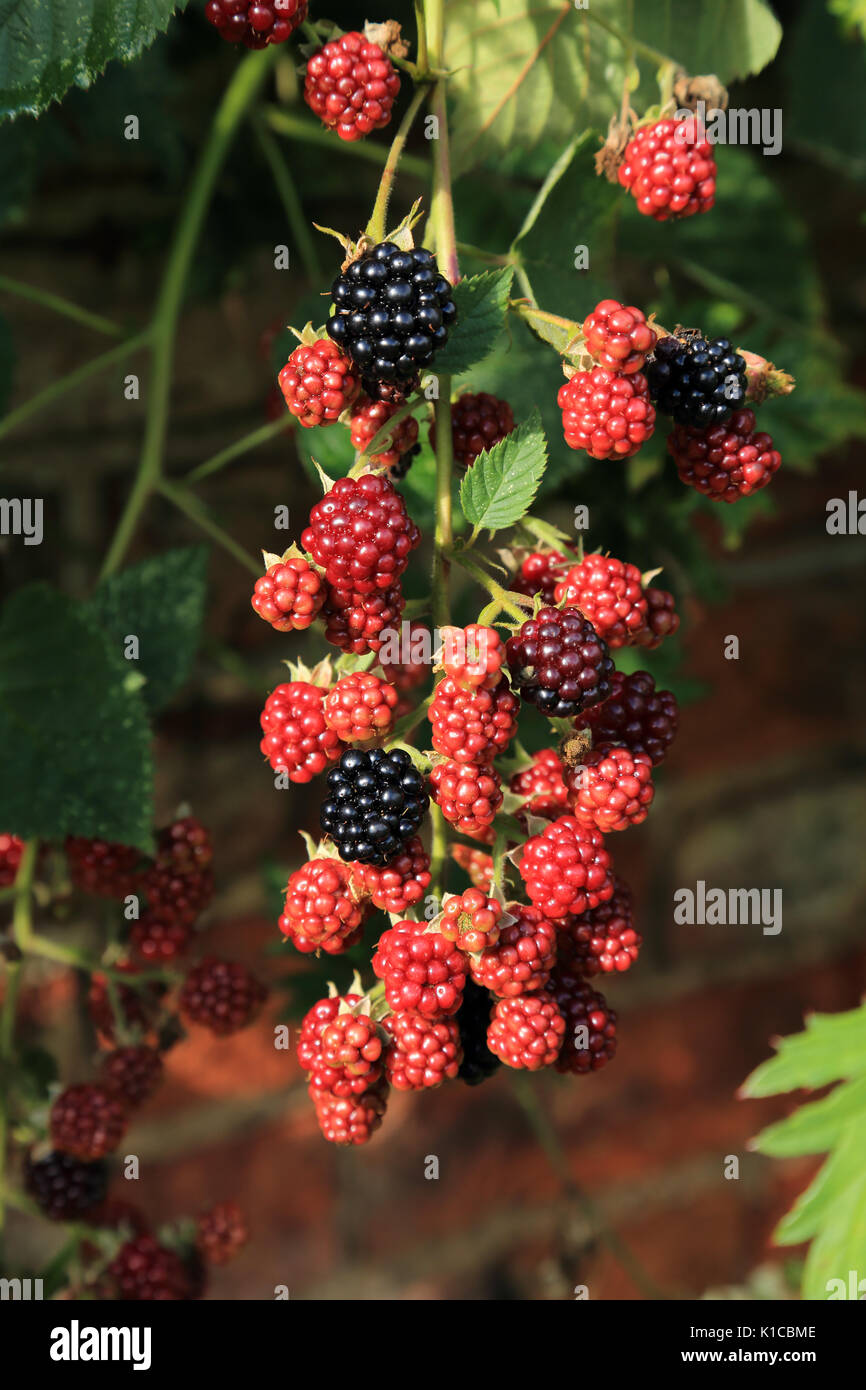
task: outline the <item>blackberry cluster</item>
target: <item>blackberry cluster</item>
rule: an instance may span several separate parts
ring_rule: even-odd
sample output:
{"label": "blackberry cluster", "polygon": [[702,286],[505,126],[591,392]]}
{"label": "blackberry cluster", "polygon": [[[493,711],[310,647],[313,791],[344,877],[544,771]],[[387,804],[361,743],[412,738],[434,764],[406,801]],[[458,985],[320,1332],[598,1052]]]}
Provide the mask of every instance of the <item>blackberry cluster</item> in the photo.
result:
{"label": "blackberry cluster", "polygon": [[661,339],[646,370],[650,395],[657,408],[680,424],[703,428],[721,423],[745,404],[747,386],[746,363],[733,349],[729,340],[721,338],[708,341],[700,337],[687,338],[670,335]]}
{"label": "blackberry cluster", "polygon": [[607,645],[598,635],[591,623],[576,609],[541,608],[535,617],[527,621],[507,643],[507,658],[513,681],[524,699],[530,701],[547,717],[571,717],[607,698],[610,693],[613,665]]}
{"label": "blackberry cluster", "polygon": [[379,748],[366,751],[351,749],[342,755],[336,767],[328,773],[329,796],[320,809],[321,828],[332,836],[342,860],[383,866],[392,860],[419,828],[427,808],[429,798],[423,777],[414,766],[408,753],[402,749],[386,750]]}
{"label": "blackberry cluster", "polygon": [[47,1218],[60,1221],[73,1221],[101,1203],[105,1196],[107,1185],[107,1167],[102,1161],[85,1162],[67,1153],[52,1151],[39,1160],[28,1160],[25,1171],[25,1184],[28,1191]]}
{"label": "blackberry cluster", "polygon": [[462,1004],[456,1017],[464,1056],[457,1075],[468,1085],[476,1086],[495,1073],[501,1065],[500,1059],[491,1052],[487,1043],[487,1031],[490,1020],[492,1001],[487,991],[468,979],[466,983]]}
{"label": "blackberry cluster", "polygon": [[435,351],[444,345],[458,316],[451,284],[439,271],[434,254],[423,247],[404,252],[395,243],[384,241],[352,263],[333,283],[332,296],[335,312],[326,325],[330,336],[362,373],[364,390],[373,398],[381,398],[383,386],[387,399],[411,391],[421,370],[431,365]]}

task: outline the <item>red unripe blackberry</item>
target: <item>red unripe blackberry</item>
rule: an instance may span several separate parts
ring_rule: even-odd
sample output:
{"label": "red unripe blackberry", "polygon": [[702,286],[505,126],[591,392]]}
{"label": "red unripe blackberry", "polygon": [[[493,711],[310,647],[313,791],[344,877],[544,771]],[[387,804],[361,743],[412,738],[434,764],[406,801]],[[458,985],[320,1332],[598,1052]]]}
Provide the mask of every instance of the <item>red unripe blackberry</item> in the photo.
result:
{"label": "red unripe blackberry", "polygon": [[[119,899],[135,892],[137,870],[142,856],[138,850],[121,844],[70,836],[65,843],[65,851],[72,881],[76,888],[95,895]],[[0,837],[0,858],[2,858],[2,841],[4,837]],[[3,870],[0,866],[0,884],[2,884]]]}
{"label": "red unripe blackberry", "polygon": [[394,102],[400,90],[400,77],[387,55],[360,32],[348,32],[327,43],[307,60],[304,94],[305,100],[312,111],[343,140],[354,141],[389,123]]}
{"label": "red unripe blackberry", "polygon": [[542,833],[525,841],[519,868],[531,901],[545,916],[555,921],[563,921],[570,915],[579,914],[611,898],[614,890],[611,874],[611,861],[602,836],[595,828],[584,826],[572,816],[562,816],[546,827]]}
{"label": "red unripe blackberry", "polygon": [[380,650],[385,640],[384,634],[399,626],[405,600],[398,582],[389,589],[371,594],[361,594],[351,589],[330,588],[323,610],[326,640],[344,651],[360,655]]}
{"label": "red unripe blackberry", "polygon": [[418,836],[413,836],[403,846],[397,856],[384,866],[370,864],[349,866],[369,895],[373,906],[392,915],[402,915],[409,909],[416,906],[423,900],[431,883],[430,858]]}
{"label": "red unripe blackberry", "polygon": [[655,345],[657,338],[655,331],[647,324],[644,312],[633,306],[624,306],[614,299],[607,299],[598,303],[583,322],[584,344],[587,351],[599,365],[610,371],[630,374],[642,370],[647,357]]}
{"label": "red unripe blackberry", "polygon": [[[355,405],[351,414],[351,442],[355,449],[364,454],[374,437],[399,409],[397,404],[363,397]],[[370,461],[390,470],[397,469],[403,458],[415,448],[419,433],[418,421],[411,414],[398,421],[378,452],[370,456]]]}
{"label": "red unripe blackberry", "polygon": [[337,1096],[312,1084],[308,1085],[308,1092],[313,1102],[317,1120],[324,1138],[329,1142],[342,1146],[367,1144],[381,1124],[386,1108],[389,1088],[386,1080],[383,1078],[359,1095],[348,1097]]}
{"label": "red unripe blackberry", "polygon": [[604,997],[579,978],[555,971],[547,985],[548,995],[555,1000],[565,1021],[565,1035],[560,1053],[555,1064],[557,1072],[583,1074],[603,1068],[614,1056],[616,1051],[616,1013],[608,1006]]}
{"label": "red unripe blackberry", "polygon": [[298,1060],[313,1086],[322,1091],[329,1091],[336,1097],[361,1096],[379,1077],[382,1069],[377,1065],[371,1067],[366,1074],[359,1076],[352,1075],[342,1069],[327,1065],[323,1057],[322,1037],[325,1031],[335,1020],[343,1003],[354,1006],[361,1002],[361,996],[353,993],[321,999],[308,1011],[302,1022],[298,1045]]}
{"label": "red unripe blackberry", "polygon": [[470,846],[455,842],[450,848],[451,856],[467,875],[474,886],[487,894],[492,886],[493,878],[493,861],[491,855],[483,851]]}
{"label": "red unripe blackberry", "polygon": [[513,681],[522,696],[549,717],[570,717],[608,697],[613,666],[606,643],[588,618],[574,609],[541,608],[535,617],[526,621],[507,643],[507,657]]}
{"label": "red unripe blackberry", "polygon": [[561,960],[568,961],[568,967],[563,966],[562,973],[589,977],[601,973],[626,972],[636,960],[643,939],[634,926],[632,893],[622,879],[614,875],[615,890],[612,899],[569,920],[566,932],[562,933],[559,944]]}
{"label": "red unripe blackberry", "polygon": [[136,1108],[147,1100],[161,1083],[163,1076],[163,1065],[161,1057],[155,1049],[145,1045],[120,1047],[104,1056],[100,1072],[100,1082],[108,1089],[115,1091],[130,1110]]}
{"label": "red unripe blackberry", "polygon": [[330,955],[345,950],[348,941],[360,928],[366,914],[364,894],[353,879],[353,867],[335,858],[324,857],[311,859],[290,875],[287,886],[284,912],[279,921],[280,930],[302,951],[323,950]]}
{"label": "red unripe blackberry", "polygon": [[444,1080],[457,1078],[463,1056],[458,1025],[454,1018],[429,1019],[414,1010],[390,1013],[383,1021],[391,1040],[385,1055],[386,1074],[390,1084],[399,1090],[423,1090],[438,1087]]}
{"label": "red unripe blackberry", "polygon": [[624,830],[645,820],[654,796],[651,761],[645,753],[634,753],[622,746],[601,744],[585,754],[582,764],[566,770],[565,779],[574,818],[583,825],[594,826],[603,834]]}
{"label": "red unripe blackberry", "polygon": [[193,935],[192,929],[185,919],[179,922],[165,922],[157,912],[145,911],[130,931],[129,943],[135,956],[146,964],[164,965],[172,962],[188,953]]}
{"label": "red unripe blackberry", "polygon": [[242,964],[208,957],[190,971],[185,978],[179,1001],[180,1010],[189,1022],[203,1026],[218,1036],[226,1036],[247,1027],[256,1017],[267,995],[267,990]]}
{"label": "red unripe blackberry", "polygon": [[485,835],[492,825],[503,799],[500,775],[492,766],[463,763],[449,760],[434,764],[430,776],[432,800],[439,806],[445,819],[461,833],[477,838]]}
{"label": "red unripe blackberry", "polygon": [[196,817],[188,816],[177,820],[160,830],[157,840],[156,864],[161,868],[169,869],[176,875],[189,875],[200,871],[212,864],[213,852],[209,832]]}
{"label": "red unripe blackberry", "polygon": [[539,593],[545,605],[552,606],[555,601],[555,589],[558,582],[562,578],[573,559],[558,551],[552,550],[541,552],[532,552],[524,558],[509,587],[512,591],[525,594],[531,597]]}
{"label": "red unripe blackberry", "polygon": [[647,612],[645,624],[633,635],[635,644],[651,649],[657,648],[666,636],[674,635],[680,626],[680,619],[675,610],[675,601],[673,595],[666,591],[650,586],[643,591],[647,604]]}
{"label": "red unripe blackberry", "polygon": [[494,689],[464,690],[449,675],[437,683],[428,714],[432,729],[432,746],[438,752],[458,762],[473,763],[488,763],[505,749],[517,731],[518,700],[511,690],[505,677],[501,677]]}
{"label": "red unripe blackberry", "polygon": [[282,632],[307,630],[318,615],[327,596],[323,577],[301,556],[293,556],[268,567],[266,574],[256,581],[251,602],[254,610],[277,631]]}
{"label": "red unripe blackberry", "polygon": [[140,876],[137,889],[144,897],[148,910],[140,920],[136,938],[143,940],[147,933],[149,923],[158,923],[169,929],[174,927],[190,928],[209,904],[213,894],[213,874],[209,868],[187,872],[175,872],[167,865],[157,863]]}
{"label": "red unripe blackberry", "polygon": [[232,1201],[224,1201],[216,1204],[208,1211],[197,1218],[196,1248],[202,1260],[208,1265],[223,1265],[233,1259],[248,1241],[249,1232],[246,1220],[239,1205]]}
{"label": "red unripe blackberry", "polygon": [[123,1301],[185,1301],[193,1297],[193,1283],[187,1266],[176,1252],[161,1245],[152,1235],[144,1234],[124,1243],[108,1267],[107,1272],[110,1283],[116,1291],[117,1299]]}
{"label": "red unripe blackberry", "polygon": [[127,1117],[125,1106],[117,1094],[104,1086],[91,1083],[83,1083],[68,1087],[57,1096],[52,1106],[50,1116],[50,1132],[53,1148],[86,1161],[97,1160],[116,1149],[126,1131]]}
{"label": "red unripe blackberry", "polygon": [[369,746],[382,740],[392,729],[398,697],[396,689],[371,672],[352,672],[340,678],[330,690],[323,701],[323,712],[326,722],[345,743]]}
{"label": "red unripe blackberry", "polygon": [[360,390],[360,382],[350,363],[331,340],[326,338],[311,344],[300,344],[291,354],[278,376],[279,385],[289,410],[302,426],[309,428],[334,423],[350,405]]}
{"label": "red unripe blackberry", "polygon": [[498,942],[470,959],[470,968],[474,981],[498,997],[507,998],[530,993],[544,986],[556,961],[557,947],[557,931],[555,926],[534,907],[521,904],[509,904],[508,912],[517,919],[501,929]]}
{"label": "red unripe blackberry", "polygon": [[647,622],[648,602],[641,583],[641,574],[636,566],[606,555],[592,554],[571,567],[556,589],[557,602],[568,608],[576,607],[584,614],[608,646],[614,649],[635,642],[637,633]]}
{"label": "red unripe blackberry", "polygon": [[618,175],[619,182],[634,196],[640,213],[661,221],[671,218],[683,218],[709,210],[715,201],[716,164],[712,149],[702,125],[695,116],[689,115],[684,120],[666,119],[639,128],[626,146]]}
{"label": "red unripe blackberry", "polygon": [[589,726],[595,743],[621,744],[634,754],[645,753],[654,767],[660,765],[676,734],[679,722],[679,710],[675,695],[667,690],[656,691],[653,676],[644,670],[631,673],[613,672],[611,694],[603,705],[596,706],[576,721],[580,726]]}
{"label": "red unripe blackberry", "polygon": [[[149,982],[144,988],[135,989],[119,980],[116,984],[116,995],[123,1021],[128,1028],[139,1028],[146,1032],[152,1027],[159,1011],[161,987]],[[115,1018],[105,976],[99,971],[91,977],[87,1006],[92,1021],[97,1030],[108,1043],[113,1043],[115,1035]],[[115,968],[134,976],[137,972],[136,966],[129,962],[118,963]]]}
{"label": "red unripe blackberry", "polygon": [[442,668],[447,676],[460,688],[467,691],[476,691],[481,688],[492,690],[501,686],[501,669],[505,661],[505,646],[494,628],[477,624],[471,624],[464,628],[449,626],[443,627],[440,632],[442,645],[440,658]]}
{"label": "red unripe blackberry", "polygon": [[431,1019],[456,1013],[460,1006],[468,972],[466,956],[439,932],[428,930],[425,923],[401,922],[383,933],[379,940],[372,962],[374,974],[385,982],[385,997],[391,1009],[396,1012],[413,1009]]}
{"label": "red unripe blackberry", "polygon": [[278,686],[267,699],[260,720],[264,736],[259,745],[274,771],[285,773],[293,783],[306,783],[339,758],[345,747],[338,735],[327,726],[322,709],[325,690],[306,681],[294,681]]}
{"label": "red unripe blackberry", "polygon": [[553,1064],[556,1060],[562,1046],[566,1027],[565,1020],[555,1002],[546,994],[533,994],[498,1000],[495,1005],[487,1033],[488,1047],[509,1067],[534,1071]]}
{"label": "red unripe blackberry", "polygon": [[488,1048],[487,1033],[494,1002],[486,990],[478,986],[470,977],[466,984],[463,1003],[456,1017],[463,1054],[463,1059],[458,1072],[459,1078],[466,1084],[472,1086],[480,1084],[494,1074],[501,1065],[500,1059]]}
{"label": "red unripe blackberry", "polygon": [[755,414],[749,409],[738,410],[725,422],[702,430],[686,425],[677,425],[667,441],[668,451],[675,461],[680,479],[710,499],[732,503],[761,489],[769,483],[781,464],[781,455],[774,447],[770,434],[755,431]]}
{"label": "red unripe blackberry", "polygon": [[500,936],[500,920],[503,910],[498,900],[487,897],[479,888],[472,887],[459,895],[453,895],[445,900],[442,914],[437,923],[438,930],[446,939],[453,942],[463,951],[473,955],[495,946]]}
{"label": "red unripe blackberry", "polygon": [[75,1221],[90,1212],[104,1200],[109,1172],[104,1162],[84,1162],[67,1153],[52,1151],[37,1161],[28,1156],[24,1171],[24,1187],[43,1213],[49,1220],[64,1221]]}
{"label": "red unripe blackberry", "polygon": [[[468,469],[481,453],[490,449],[513,431],[515,423],[511,406],[505,401],[485,392],[461,394],[452,404],[451,411],[453,458],[458,467]],[[430,428],[430,443],[435,452],[436,446],[436,426],[434,421]]]}
{"label": "red unripe blackberry", "polygon": [[0,888],[8,887],[14,884],[23,851],[23,841],[17,836],[3,832],[0,836]]}
{"label": "red unripe blackberry", "polygon": [[[519,814],[523,817],[527,814],[552,820],[568,811],[567,791],[563,775],[563,764],[554,749],[544,748],[533,754],[531,764],[511,777],[509,787],[514,794],[527,798]],[[589,721],[591,710],[584,716],[578,716],[578,722],[582,724]],[[611,673],[611,686],[613,690],[617,675],[615,671]],[[604,706],[594,706],[593,710],[606,707],[608,700]]]}
{"label": "red unripe blackberry", "polygon": [[584,449],[591,457],[602,460],[613,458],[624,459],[632,457],[654,432],[655,410],[650,401],[646,377],[638,370],[628,376],[598,366],[587,372],[576,372],[560,388],[556,399],[562,411],[564,438],[570,449]]}
{"label": "red unripe blackberry", "polygon": [[406,568],[410,553],[420,542],[420,532],[407,513],[403,499],[388,479],[380,474],[364,474],[357,478],[344,477],[338,480],[324,498],[312,508],[309,525],[302,535],[302,545],[325,571],[326,580],[333,588],[365,594],[389,590]]}
{"label": "red unripe blackberry", "polygon": [[383,1054],[383,1041],[376,1024],[369,1015],[354,1012],[353,1008],[346,1012],[338,1012],[333,1019],[326,1024],[321,1033],[321,1059],[324,1066],[351,1077],[366,1077],[370,1081],[381,1072],[379,1064]]}

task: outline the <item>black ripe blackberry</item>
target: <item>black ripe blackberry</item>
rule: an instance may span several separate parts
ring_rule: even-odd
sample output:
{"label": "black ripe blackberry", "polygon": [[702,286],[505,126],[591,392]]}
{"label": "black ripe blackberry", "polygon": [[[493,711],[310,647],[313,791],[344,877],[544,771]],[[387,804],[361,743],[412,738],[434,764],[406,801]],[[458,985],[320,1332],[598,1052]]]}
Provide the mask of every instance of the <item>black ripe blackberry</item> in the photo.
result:
{"label": "black ripe blackberry", "polygon": [[489,1049],[487,1043],[487,1032],[493,1002],[487,990],[480,987],[471,979],[467,979],[462,1004],[456,1016],[463,1050],[463,1059],[458,1074],[459,1078],[469,1085],[478,1085],[494,1073],[502,1063]]}
{"label": "black ripe blackberry", "polygon": [[650,396],[657,409],[671,416],[678,423],[703,429],[720,423],[745,404],[747,383],[745,361],[733,350],[730,342],[723,338],[708,341],[700,337],[666,336],[657,343],[653,360],[645,367]]}
{"label": "black ripe blackberry", "polygon": [[35,1161],[28,1159],[25,1171],[25,1186],[44,1215],[53,1220],[66,1221],[74,1220],[102,1202],[105,1196],[107,1184],[107,1166],[103,1161],[85,1162],[66,1153],[52,1151],[43,1158]]}
{"label": "black ripe blackberry", "polygon": [[420,453],[421,448],[420,444],[416,444],[402,454],[396,463],[390,466],[388,470],[388,476],[392,482],[396,482],[400,481],[406,477],[414,459]]}
{"label": "black ripe blackberry", "polygon": [[327,323],[328,333],[361,373],[365,390],[375,398],[391,398],[414,388],[420,371],[431,365],[435,351],[444,345],[457,316],[451,284],[440,273],[433,253],[421,247],[406,252],[391,242],[382,242],[356,260],[335,281],[331,290],[335,313]]}
{"label": "black ripe blackberry", "polygon": [[507,642],[507,659],[513,683],[524,699],[532,703],[547,717],[569,718],[608,698],[611,692],[611,679],[614,669],[607,644],[577,608],[562,609],[545,607],[523,625]]}
{"label": "black ripe blackberry", "polygon": [[404,749],[347,750],[327,776],[329,794],[320,811],[321,826],[334,840],[343,861],[383,866],[397,855],[407,840],[417,832],[428,806],[429,797],[424,779]]}

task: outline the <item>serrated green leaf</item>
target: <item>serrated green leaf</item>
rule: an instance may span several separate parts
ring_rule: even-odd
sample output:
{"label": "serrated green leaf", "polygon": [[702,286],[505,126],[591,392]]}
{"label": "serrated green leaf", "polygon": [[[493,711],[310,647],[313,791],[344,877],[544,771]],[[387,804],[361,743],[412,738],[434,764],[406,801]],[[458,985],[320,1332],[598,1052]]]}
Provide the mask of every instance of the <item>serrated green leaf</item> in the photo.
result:
{"label": "serrated green leaf", "polygon": [[866,1231],[866,1170],[862,1163],[864,1135],[860,1133],[861,1163],[859,1172],[828,1212],[808,1252],[803,1273],[802,1296],[805,1300],[825,1301],[831,1298],[862,1298],[861,1286],[866,1289]]}
{"label": "serrated green leaf", "polygon": [[37,0],[6,0],[0,7],[0,119],[24,113],[38,114],[74,84],[87,88],[111,59],[131,60],[150,44],[159,32],[165,30],[175,11],[184,8],[185,0]]}
{"label": "serrated green leaf", "polygon": [[188,678],[198,646],[206,599],[207,549],[203,545],[170,550],[129,568],[110,578],[99,587],[88,606],[108,641],[122,654],[125,641],[130,634],[138,638],[140,655],[137,662],[129,664],[131,670],[142,677],[144,698],[151,712],[161,709]]}
{"label": "serrated green leaf", "polygon": [[17,590],[0,612],[0,742],[4,750],[4,773],[0,783],[0,824],[24,838],[60,839],[71,833],[125,843],[148,852],[152,849],[152,778],[151,735],[141,694],[126,689],[127,663],[106,644],[91,613],[42,582]]}
{"label": "serrated green leaf", "polygon": [[526,514],[533,501],[547,462],[547,443],[537,409],[522,425],[490,450],[482,453],[464,475],[460,491],[461,507],[468,521],[476,528],[492,531],[500,530],[512,525]]}
{"label": "serrated green leaf", "polygon": [[863,1164],[863,1156],[866,1151],[866,1111],[847,1125],[841,1140],[804,1193],[798,1198],[793,1207],[782,1219],[774,1233],[774,1242],[785,1245],[801,1243],[812,1239],[829,1224],[834,1207],[847,1201],[851,1190],[861,1183],[866,1183],[866,1171]]}
{"label": "serrated green leaf", "polygon": [[458,311],[458,320],[445,347],[436,355],[435,368],[436,373],[455,375],[468,370],[485,359],[495,347],[504,324],[513,275],[513,268],[508,266],[465,278],[454,287],[454,298]]}
{"label": "serrated green leaf", "polygon": [[744,1083],[741,1093],[744,1097],[755,1098],[792,1091],[799,1088],[816,1089],[833,1081],[866,1075],[866,1006],[836,1014],[813,1014],[807,1018],[803,1033],[781,1039],[777,1045],[777,1055],[759,1066]]}
{"label": "serrated green leaf", "polygon": [[786,1157],[827,1153],[839,1142],[848,1123],[862,1114],[866,1114],[866,1077],[837,1086],[829,1095],[817,1101],[802,1105],[786,1118],[767,1127],[752,1141],[752,1148],[769,1157]]}
{"label": "serrated green leaf", "polygon": [[[782,32],[768,5],[759,0],[666,0],[665,4],[632,5],[629,0],[594,0],[591,6],[577,9],[571,0],[538,0],[530,7],[522,0],[456,0],[449,5],[446,32],[446,63],[453,71],[448,90],[453,107],[453,157],[458,173],[482,162],[495,161],[501,170],[527,169],[536,152],[552,144],[560,149],[577,129],[595,126],[605,130],[611,115],[619,109],[626,70],[626,48],[621,40],[600,25],[608,22],[626,36],[632,11],[635,37],[692,73],[715,72],[723,82],[758,71],[774,57]],[[642,83],[632,102],[639,111],[657,99],[656,60],[638,52]]]}

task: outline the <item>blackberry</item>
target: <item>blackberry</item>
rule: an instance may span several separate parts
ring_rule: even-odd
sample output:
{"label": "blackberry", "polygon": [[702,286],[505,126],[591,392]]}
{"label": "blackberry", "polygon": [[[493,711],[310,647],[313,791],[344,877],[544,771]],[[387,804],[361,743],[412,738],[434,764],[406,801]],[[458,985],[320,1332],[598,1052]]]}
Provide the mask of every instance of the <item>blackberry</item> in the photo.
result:
{"label": "blackberry", "polygon": [[463,1059],[458,1072],[459,1079],[472,1086],[478,1085],[496,1072],[502,1063],[490,1050],[487,1043],[487,1034],[493,1002],[488,992],[469,979],[466,983],[463,1002],[456,1018],[463,1050]]}
{"label": "blackberry", "polygon": [[[458,316],[451,284],[439,271],[435,256],[425,248],[404,251],[386,240],[355,260],[335,281],[331,290],[335,313],[326,326],[330,336],[361,371],[368,394],[378,395],[375,386],[398,387],[406,394],[422,369],[431,365],[435,351],[444,345]],[[367,383],[375,385],[372,393]]]}
{"label": "blackberry", "polygon": [[35,1161],[28,1159],[25,1170],[25,1186],[44,1215],[52,1220],[73,1221],[103,1201],[107,1186],[107,1166],[103,1161],[85,1162],[66,1153],[51,1150],[45,1157]]}
{"label": "blackberry", "polygon": [[404,749],[387,750],[379,748],[366,751],[351,748],[342,755],[336,767],[328,773],[329,798],[322,805],[320,815],[322,829],[333,837],[343,861],[385,865],[397,856],[404,845],[418,830],[427,808],[429,798],[423,777],[414,766],[408,753]]}
{"label": "blackberry", "polygon": [[613,664],[607,646],[588,619],[575,609],[542,608],[535,617],[527,621],[507,643],[507,658],[513,681],[524,699],[534,704],[547,717],[570,717],[607,698],[610,693]]}
{"label": "blackberry", "polygon": [[653,360],[647,366],[646,373],[650,395],[657,408],[680,424],[703,428],[721,423],[745,404],[747,384],[745,360],[733,350],[730,341],[722,337],[708,341],[701,337],[666,336],[657,344]]}

